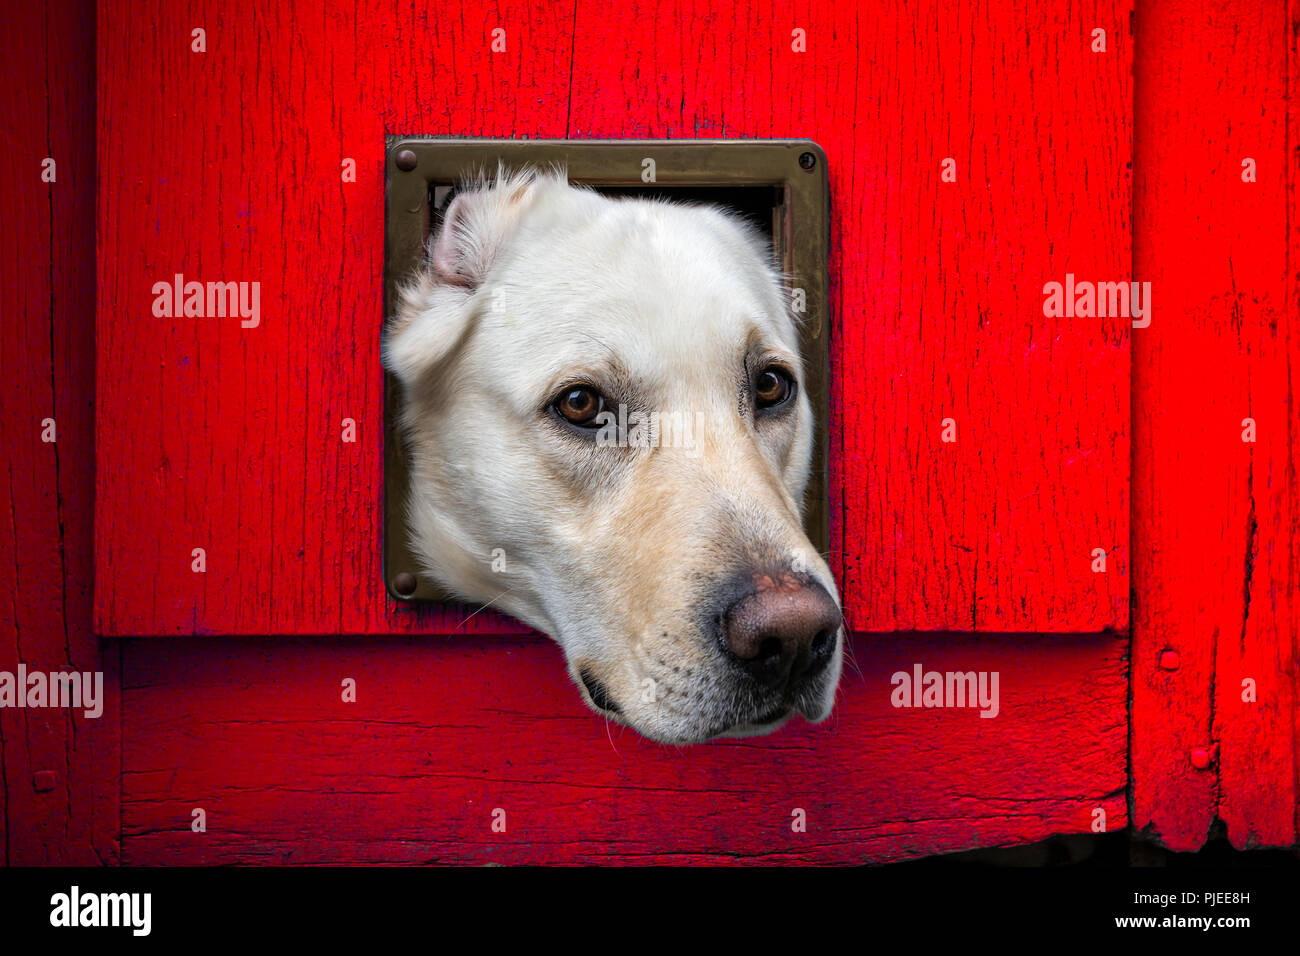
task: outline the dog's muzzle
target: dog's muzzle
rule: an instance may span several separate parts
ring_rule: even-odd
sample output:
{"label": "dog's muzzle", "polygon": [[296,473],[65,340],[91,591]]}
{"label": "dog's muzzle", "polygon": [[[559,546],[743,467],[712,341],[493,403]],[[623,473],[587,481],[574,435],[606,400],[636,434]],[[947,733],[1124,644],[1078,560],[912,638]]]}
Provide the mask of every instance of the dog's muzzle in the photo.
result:
{"label": "dog's muzzle", "polygon": [[797,712],[816,723],[828,714],[838,669],[830,666],[839,659],[842,616],[839,605],[823,585],[804,572],[742,572],[714,589],[712,599],[701,610],[696,638],[712,642],[702,661],[669,677],[666,697],[617,700],[599,670],[589,661],[579,660],[574,672],[592,705],[606,715],[664,743],[697,743],[719,736],[746,736],[771,732]]}

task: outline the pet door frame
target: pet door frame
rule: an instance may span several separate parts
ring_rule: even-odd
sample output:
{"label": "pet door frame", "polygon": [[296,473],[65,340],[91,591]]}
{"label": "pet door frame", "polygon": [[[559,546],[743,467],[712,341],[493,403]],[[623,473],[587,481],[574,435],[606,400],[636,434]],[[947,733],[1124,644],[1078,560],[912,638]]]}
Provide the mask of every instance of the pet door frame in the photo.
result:
{"label": "pet door frame", "polygon": [[[510,140],[393,136],[387,137],[384,296],[384,321],[393,314],[397,287],[424,266],[427,239],[437,214],[433,204],[435,188],[459,185],[469,173],[506,167],[564,165],[571,183],[600,188],[633,187],[654,194],[671,193],[674,187],[773,187],[772,234],[776,263],[791,288],[804,289],[806,305],[799,337],[804,361],[804,387],[813,409],[815,431],[812,460],[805,496],[804,532],[820,553],[829,554],[829,474],[830,339],[829,280],[830,212],[827,162],[824,150],[811,140]],[[409,479],[407,451],[398,426],[404,396],[396,377],[385,371],[383,576],[389,596],[401,602],[453,602],[457,600],[421,573],[411,546],[406,518]],[[647,160],[653,160],[653,181],[643,180]]]}

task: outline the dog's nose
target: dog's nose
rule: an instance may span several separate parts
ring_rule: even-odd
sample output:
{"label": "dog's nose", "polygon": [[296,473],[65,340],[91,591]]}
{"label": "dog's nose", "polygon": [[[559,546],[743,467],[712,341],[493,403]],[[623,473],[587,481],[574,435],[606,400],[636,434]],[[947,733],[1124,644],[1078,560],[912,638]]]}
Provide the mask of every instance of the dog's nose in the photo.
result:
{"label": "dog's nose", "polygon": [[778,578],[759,574],[755,579],[756,590],[737,600],[725,613],[722,623],[723,641],[727,651],[760,683],[772,687],[813,674],[825,668],[831,659],[842,617],[837,604],[820,584],[788,575]]}

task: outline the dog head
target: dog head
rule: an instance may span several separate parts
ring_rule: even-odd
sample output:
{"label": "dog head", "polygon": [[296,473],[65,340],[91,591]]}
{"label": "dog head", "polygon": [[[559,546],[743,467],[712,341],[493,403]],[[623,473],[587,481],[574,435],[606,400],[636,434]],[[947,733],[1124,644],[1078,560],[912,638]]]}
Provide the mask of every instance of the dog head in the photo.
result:
{"label": "dog head", "polygon": [[501,609],[551,636],[562,646],[574,681],[592,708],[659,741],[678,743],[769,732],[796,712],[815,722],[830,714],[841,665],[841,615],[833,576],[802,530],[801,511],[814,434],[796,325],[765,241],[746,223],[717,208],[611,197],[569,185],[562,174],[529,171],[471,183],[455,197],[430,245],[427,265],[403,292],[385,341],[384,362],[404,388],[403,422],[410,458],[409,516],[413,544],[428,576],[462,598]]}

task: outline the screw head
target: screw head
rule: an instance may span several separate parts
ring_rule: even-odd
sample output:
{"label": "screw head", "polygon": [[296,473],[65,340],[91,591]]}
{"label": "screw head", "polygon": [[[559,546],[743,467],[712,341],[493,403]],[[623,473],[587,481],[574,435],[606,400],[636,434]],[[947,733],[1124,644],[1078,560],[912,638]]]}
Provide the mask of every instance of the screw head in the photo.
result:
{"label": "screw head", "polygon": [[392,580],[392,587],[398,594],[404,597],[409,597],[415,592],[418,583],[416,577],[409,572],[399,572]]}
{"label": "screw head", "polygon": [[394,160],[395,164],[400,170],[409,172],[415,169],[418,163],[418,158],[415,152],[409,149],[401,149],[395,155]]}
{"label": "screw head", "polygon": [[1210,765],[1211,759],[1209,751],[1205,748],[1199,747],[1191,750],[1189,757],[1193,767],[1199,770],[1204,770]]}
{"label": "screw head", "polygon": [[816,164],[816,156],[811,152],[805,152],[800,155],[798,162],[801,168],[805,170],[812,170]]}
{"label": "screw head", "polygon": [[1180,658],[1178,652],[1172,649],[1165,649],[1160,654],[1158,660],[1158,666],[1162,669],[1169,671],[1178,669],[1180,662]]}

